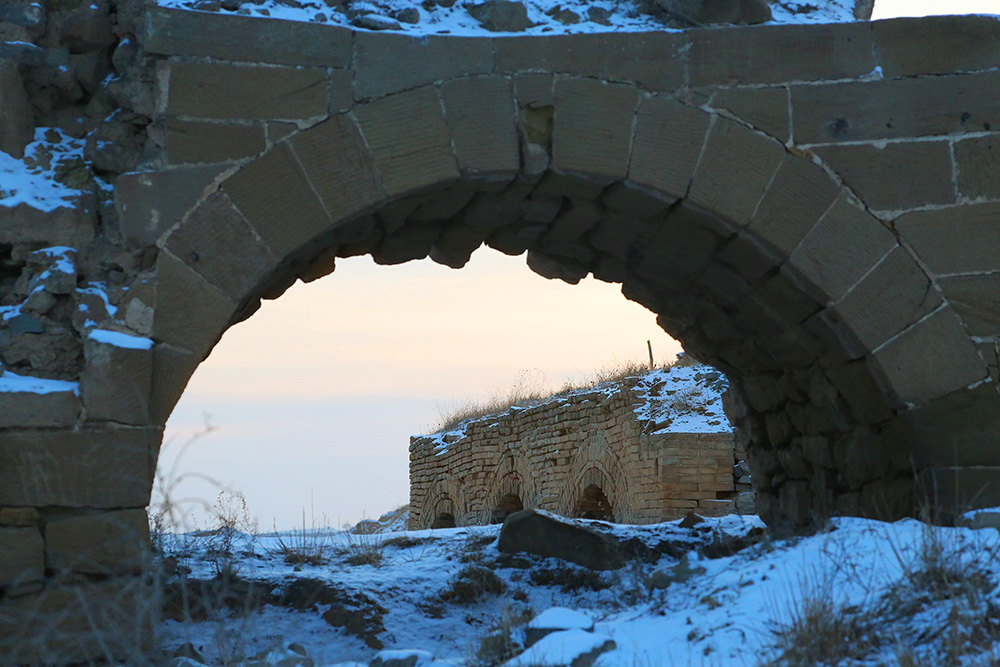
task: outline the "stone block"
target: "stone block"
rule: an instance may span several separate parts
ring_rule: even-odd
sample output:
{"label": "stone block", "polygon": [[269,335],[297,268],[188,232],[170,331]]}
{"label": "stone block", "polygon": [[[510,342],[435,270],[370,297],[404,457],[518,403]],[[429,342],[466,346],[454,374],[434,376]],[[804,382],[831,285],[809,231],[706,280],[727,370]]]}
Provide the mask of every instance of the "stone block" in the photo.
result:
{"label": "stone block", "polygon": [[840,364],[830,364],[825,370],[828,378],[837,391],[847,402],[854,417],[862,424],[872,424],[886,421],[893,416],[887,404],[887,400],[873,379],[871,370],[865,361],[858,360]]}
{"label": "stone block", "polygon": [[46,567],[45,557],[41,532],[35,527],[23,527],[13,528],[5,527],[0,529],[0,590],[20,587],[42,581]]}
{"label": "stone block", "polygon": [[161,433],[158,429],[102,427],[77,430],[29,430],[5,432],[0,442],[0,457],[6,464],[0,468],[0,505],[15,505],[108,508],[143,507],[148,505]]}
{"label": "stone block", "polygon": [[690,86],[695,87],[721,85],[784,83],[790,81],[815,81],[857,78],[873,71],[876,64],[873,57],[869,24],[865,22],[835,24],[810,24],[712,28],[686,31],[692,44],[688,55],[690,66]]}
{"label": "stone block", "polygon": [[162,8],[156,8],[146,12],[144,48],[151,53],[173,56],[193,56],[235,61],[327,67],[348,67],[351,59],[353,30],[339,26],[296,21]]}
{"label": "stone block", "polygon": [[96,582],[51,587],[33,594],[14,597],[9,596],[0,601],[0,667],[11,667],[26,664],[90,664],[132,662],[139,664],[146,662],[153,645],[157,598],[147,584],[137,577],[119,577]]}
{"label": "stone block", "polygon": [[155,341],[174,345],[190,351],[204,358],[219,339],[229,323],[238,306],[224,294],[178,260],[166,253],[160,253],[157,259],[156,298],[152,335]]}
{"label": "stone block", "polygon": [[45,524],[45,555],[47,568],[66,575],[71,572],[95,575],[110,575],[139,574],[147,567],[150,553],[150,539],[148,518],[144,509],[132,509],[114,512],[91,513],[50,521]]}
{"label": "stone block", "polygon": [[813,152],[826,162],[863,201],[869,208],[877,210],[905,210],[931,205],[949,204],[955,201],[956,195],[952,179],[952,168],[950,147],[948,141],[923,141],[917,142],[890,143],[881,148],[875,145],[834,145],[814,148]]}
{"label": "stone block", "polygon": [[155,345],[153,352],[153,368],[152,391],[150,402],[150,416],[153,424],[165,424],[177,402],[180,398],[191,376],[202,358],[194,353],[167,345]]}
{"label": "stone block", "polygon": [[355,95],[356,100],[364,100],[467,75],[490,73],[493,69],[494,55],[492,40],[433,35],[416,36],[359,31],[354,33],[355,45],[354,71],[357,84]]}
{"label": "stone block", "polygon": [[943,519],[954,519],[959,515],[973,509],[991,508],[1000,506],[1000,466],[977,466],[975,467],[945,467],[928,469],[920,472],[921,485],[931,497],[929,501],[934,512]]}
{"label": "stone block", "polygon": [[931,285],[930,280],[904,249],[898,247],[893,250],[833,307],[820,314],[820,318],[840,340],[841,344],[851,358],[865,355],[928,314],[941,304],[941,298]]}
{"label": "stone block", "polygon": [[396,231],[383,237],[372,253],[372,257],[376,264],[389,265],[398,264],[427,257],[434,243],[440,235],[444,224],[438,220],[429,222],[408,222]]}
{"label": "stone block", "polygon": [[519,169],[518,133],[515,123],[515,109],[510,82],[500,77],[471,77],[443,83],[440,90],[445,110],[445,115],[460,169],[464,173],[479,176],[489,176],[511,179]]}
{"label": "stone block", "polygon": [[555,76],[550,73],[516,73],[511,76],[514,90],[514,96],[519,107],[542,107],[554,105],[554,86]]}
{"label": "stone block", "polygon": [[974,336],[991,337],[1000,335],[1000,272],[981,275],[957,276],[938,278],[937,282],[944,294],[946,299],[962,320],[970,334]]}
{"label": "stone block", "polygon": [[0,526],[25,527],[35,526],[40,521],[40,514],[37,508],[29,507],[0,507]]}
{"label": "stone block", "polygon": [[635,135],[628,177],[630,183],[677,198],[685,197],[702,151],[712,116],[696,108],[681,104],[670,98],[651,97],[641,100],[637,114]]}
{"label": "stone block", "polygon": [[962,15],[958,16],[933,16],[876,21],[871,24],[881,66],[885,77],[899,77],[932,74],[948,74],[956,72],[995,69],[1000,65],[995,45],[1000,38],[1000,29],[994,17]]}
{"label": "stone block", "polygon": [[701,159],[693,178],[688,201],[736,224],[747,225],[786,154],[783,146],[776,141],[726,118],[717,118],[711,130]]}
{"label": "stone block", "polygon": [[585,79],[557,77],[555,87],[555,102],[553,138],[553,166],[560,171],[584,174],[597,182],[605,184],[624,179],[628,171],[632,140],[632,125],[639,99],[639,90],[633,86]]}
{"label": "stone block", "polygon": [[666,221],[657,221],[649,225],[639,244],[635,267],[636,274],[663,285],[679,276],[694,274],[706,266],[722,240],[717,234],[699,224],[701,215],[683,205],[672,211]]}
{"label": "stone block", "polygon": [[424,87],[356,106],[355,112],[367,144],[370,149],[387,195],[394,198],[420,189],[446,184],[459,177],[457,162],[452,147],[450,135],[436,90],[432,87]]}
{"label": "stone block", "polygon": [[784,143],[790,138],[789,93],[786,87],[751,88],[731,88],[719,90],[714,93],[710,103],[713,108],[727,111],[736,117]]}
{"label": "stone block", "polygon": [[2,219],[0,226],[0,244],[42,243],[47,246],[62,245],[79,248],[85,247],[93,240],[96,221],[96,210],[89,192],[85,195],[66,199],[64,205],[51,211],[43,211],[24,203],[11,207],[4,207],[0,212]]}
{"label": "stone block", "polygon": [[849,197],[843,194],[823,216],[793,252],[788,264],[830,300],[838,300],[896,245],[896,237],[880,221],[863,209],[851,202]]}
{"label": "stone block", "polygon": [[496,72],[512,73],[536,70],[592,77],[599,79],[633,82],[647,90],[659,92],[671,92],[683,86],[685,80],[683,51],[688,40],[684,34],[651,31],[643,33],[616,33],[612,32],[551,36],[501,37],[492,40],[496,50]]}
{"label": "stone block", "polygon": [[267,246],[276,258],[281,259],[331,227],[331,221],[287,142],[276,146],[263,157],[244,167],[222,183],[221,188]]}
{"label": "stone block", "polygon": [[781,262],[781,258],[777,257],[772,248],[765,248],[763,244],[752,235],[742,234],[736,234],[731,237],[716,255],[716,259],[735,269],[747,282],[754,282]]}
{"label": "stone block", "polygon": [[264,125],[259,123],[243,124],[231,124],[190,121],[170,118],[164,121],[162,130],[165,136],[167,160],[172,164],[194,164],[233,161],[251,157],[264,151],[266,146]]}
{"label": "stone block", "polygon": [[149,401],[152,389],[152,342],[148,339],[119,334],[119,340],[131,345],[117,345],[92,336],[86,339],[84,347],[86,363],[80,379],[80,388],[88,422],[107,421],[140,426],[150,423]]}
{"label": "stone block", "polygon": [[1000,135],[992,135],[959,141],[954,144],[955,159],[958,171],[958,189],[962,196],[972,199],[978,198],[995,199],[1000,198]]}
{"label": "stone block", "polygon": [[115,201],[122,232],[128,243],[137,246],[153,246],[164,233],[180,221],[186,212],[192,208],[214,188],[216,179],[222,171],[221,167],[213,165],[186,167],[159,171],[133,172],[120,175],[115,182]]}
{"label": "stone block", "polygon": [[588,264],[576,260],[532,250],[529,250],[527,256],[527,266],[537,274],[548,279],[558,279],[571,284],[576,284],[590,272]]}
{"label": "stone block", "polygon": [[12,60],[0,59],[0,150],[18,159],[23,157],[25,147],[34,140],[35,129],[34,124],[34,114],[16,63]]}
{"label": "stone block", "polygon": [[1000,83],[1000,71],[977,74],[960,74],[944,77],[922,77],[886,80],[854,81],[823,86],[791,86],[794,141],[799,144],[827,143],[887,139],[910,139],[918,137],[982,131],[1000,123],[1000,101],[992,92]]}
{"label": "stone block", "polygon": [[45,393],[18,391],[0,391],[0,428],[37,427],[49,427],[54,428],[72,426],[78,421],[80,409],[80,401],[76,391],[56,391]]}
{"label": "stone block", "polygon": [[988,377],[987,369],[957,315],[946,305],[886,344],[871,355],[872,367],[886,394],[896,398],[896,407],[907,405],[918,406],[967,387]]}
{"label": "stone block", "polygon": [[822,168],[805,158],[787,154],[779,168],[752,218],[749,229],[761,239],[773,245],[783,257],[790,255],[821,218],[825,215],[842,190]]}
{"label": "stone block", "polygon": [[277,120],[295,120],[326,116],[328,108],[328,92],[327,69],[227,64],[215,62],[185,62],[173,61],[160,65],[165,70],[159,74],[168,87],[160,94],[166,98],[158,100],[161,112],[173,115],[210,119]]}
{"label": "stone block", "polygon": [[163,248],[224,293],[235,303],[240,303],[272,273],[279,261],[264,244],[241,213],[237,210],[224,192],[216,192],[211,195],[187,216],[163,241]]}
{"label": "stone block", "polygon": [[1000,262],[996,250],[997,239],[1000,234],[1000,203],[969,204],[933,210],[912,212],[902,215],[894,221],[894,226],[901,236],[933,273],[940,275],[995,271],[1000,269]]}

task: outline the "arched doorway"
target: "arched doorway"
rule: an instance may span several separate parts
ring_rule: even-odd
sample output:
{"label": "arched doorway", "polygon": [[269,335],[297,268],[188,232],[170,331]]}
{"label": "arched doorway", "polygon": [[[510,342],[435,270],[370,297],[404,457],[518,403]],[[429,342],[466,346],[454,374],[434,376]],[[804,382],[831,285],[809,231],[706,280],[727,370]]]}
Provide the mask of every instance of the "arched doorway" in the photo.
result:
{"label": "arched doorway", "polygon": [[573,513],[573,518],[579,518],[615,522],[614,512],[610,502],[601,487],[596,484],[590,484],[581,490],[577,499],[574,504]]}

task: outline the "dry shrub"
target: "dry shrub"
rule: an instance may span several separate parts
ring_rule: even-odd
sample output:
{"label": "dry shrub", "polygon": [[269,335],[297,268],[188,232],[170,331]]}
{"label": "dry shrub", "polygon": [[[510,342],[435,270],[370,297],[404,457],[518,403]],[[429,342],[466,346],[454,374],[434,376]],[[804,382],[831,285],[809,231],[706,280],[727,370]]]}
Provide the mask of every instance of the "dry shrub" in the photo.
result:
{"label": "dry shrub", "polygon": [[380,568],[385,556],[385,542],[374,534],[356,534],[348,533],[348,544],[343,553],[346,553],[345,562],[353,566],[369,565]]}
{"label": "dry shrub", "polygon": [[490,594],[500,594],[506,591],[506,584],[490,569],[476,565],[465,565],[455,576],[438,596],[441,601],[459,604],[471,604]]}
{"label": "dry shrub", "polygon": [[277,545],[270,553],[281,557],[287,564],[296,565],[306,564],[311,565],[321,565],[328,561],[331,547],[330,531],[328,527],[317,525],[314,519],[311,527],[307,527],[304,508],[302,514],[302,526],[300,530],[291,530],[284,537],[275,530]]}
{"label": "dry shrub", "polygon": [[518,373],[513,384],[506,389],[494,390],[486,400],[480,402],[468,400],[451,406],[438,406],[439,422],[436,432],[450,431],[464,422],[495,414],[500,414],[513,407],[526,407],[537,404],[551,395],[543,374],[538,369],[533,371],[523,370]]}

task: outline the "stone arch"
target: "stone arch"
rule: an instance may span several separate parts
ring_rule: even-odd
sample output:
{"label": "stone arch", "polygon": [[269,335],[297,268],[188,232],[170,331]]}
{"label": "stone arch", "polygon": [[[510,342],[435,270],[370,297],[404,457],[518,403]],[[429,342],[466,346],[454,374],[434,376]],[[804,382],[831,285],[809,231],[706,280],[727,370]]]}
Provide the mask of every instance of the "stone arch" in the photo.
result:
{"label": "stone arch", "polygon": [[536,472],[523,455],[515,455],[514,450],[508,449],[504,454],[489,478],[491,482],[485,490],[483,513],[487,522],[493,522],[495,510],[502,508],[504,496],[515,496],[520,504],[520,509],[538,506],[538,493],[536,479]]}
{"label": "stone arch", "polygon": [[[483,243],[508,254],[528,253],[528,266],[542,276],[576,282],[587,274],[622,285],[623,294],[658,314],[658,323],[696,356],[724,370],[733,381],[728,411],[753,468],[761,513],[770,521],[800,524],[828,512],[897,516],[912,510],[913,468],[934,460],[933,441],[919,442],[922,422],[914,410],[986,379],[986,370],[960,320],[907,249],[838,179],[813,158],[741,123],[622,82],[543,74],[548,87],[519,90],[504,76],[475,76],[448,80],[358,103],[352,109],[292,135],[223,179],[158,242],[154,331],[159,361],[154,378],[162,422],[191,372],[229,325],[252,314],[261,298],[274,298],[296,279],[310,280],[333,270],[335,258],[370,253],[378,263],[392,264],[427,256],[457,268]],[[888,289],[893,308],[878,307]],[[923,360],[918,370],[908,362],[916,354]]]}

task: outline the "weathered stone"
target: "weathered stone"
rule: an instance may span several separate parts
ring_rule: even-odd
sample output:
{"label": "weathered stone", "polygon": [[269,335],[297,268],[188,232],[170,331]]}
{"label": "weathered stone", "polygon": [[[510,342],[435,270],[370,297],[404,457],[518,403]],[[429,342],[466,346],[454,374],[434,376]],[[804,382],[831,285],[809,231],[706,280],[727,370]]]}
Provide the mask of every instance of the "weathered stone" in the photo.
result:
{"label": "weathered stone", "polygon": [[[356,82],[355,95],[357,100],[363,100],[465,75],[490,73],[493,69],[493,49],[490,41],[434,35],[419,36],[378,34],[359,32],[354,35],[356,53],[354,67]],[[406,62],[405,68],[399,65]]]}
{"label": "weathered stone", "polygon": [[113,332],[114,339],[103,338],[96,334],[104,332],[92,331],[84,345],[86,362],[80,381],[83,406],[87,411],[87,421],[107,421],[135,425],[144,425],[150,422],[149,400],[152,389],[152,340]]}
{"label": "weathered stone", "polygon": [[427,257],[434,243],[441,233],[443,225],[439,220],[429,222],[409,222],[394,232],[386,235],[372,252],[372,258],[377,264],[392,265]]}
{"label": "weathered stone", "polygon": [[0,528],[0,589],[15,588],[38,582],[43,579],[46,566],[45,557],[41,532],[35,527],[11,528]]}
{"label": "weathered stone", "polygon": [[232,65],[220,63],[188,62],[174,61],[164,65],[164,72],[160,77],[168,81],[168,89],[161,92],[160,107],[164,113],[208,119],[291,120],[321,117],[327,113],[327,70],[318,68],[299,68],[280,66]]}
{"label": "weathered stone", "polygon": [[510,82],[498,77],[471,77],[441,84],[441,95],[445,110],[445,115],[460,169],[464,174],[492,176],[510,180],[519,168],[518,135],[514,121],[515,109]]}
{"label": "weathered stone", "polygon": [[666,19],[680,22],[685,27],[692,25],[739,24],[758,24],[771,20],[770,6],[763,0],[731,0],[727,2],[719,2],[715,0],[657,0],[657,4],[666,12]]}
{"label": "weathered stone", "polygon": [[116,180],[115,201],[122,232],[128,242],[137,246],[153,245],[213,188],[221,168],[214,166],[198,166],[159,171],[136,172],[122,175]]}
{"label": "weathered stone", "polygon": [[1000,73],[991,72],[979,74],[960,74],[948,77],[917,77],[871,81],[854,81],[823,86],[791,86],[794,137],[796,142],[802,144],[888,139],[906,139],[966,132],[980,132],[992,125],[1000,125],[1000,101],[989,92],[1000,85]]}
{"label": "weathered stone", "polygon": [[842,190],[823,169],[804,158],[787,154],[753,215],[749,229],[762,239],[776,247],[784,257],[793,252],[820,219],[825,215]]}
{"label": "weathered stone", "polygon": [[163,241],[163,248],[222,291],[235,303],[241,303],[277,266],[278,260],[264,244],[223,191],[211,195],[187,216]]}
{"label": "weathered stone", "polygon": [[726,110],[738,118],[784,143],[790,138],[789,95],[787,87],[780,87],[754,88],[730,88],[716,91],[711,99],[712,107]]}
{"label": "weathered stone", "polygon": [[528,553],[546,557],[558,558],[595,570],[619,569],[624,563],[621,548],[616,538],[598,532],[590,528],[529,509],[509,515],[503,525],[497,547],[500,551],[510,553]]}
{"label": "weathered stone", "polygon": [[872,364],[885,393],[896,398],[898,405],[921,405],[983,380],[988,376],[986,367],[956,314],[948,306],[942,308],[883,346],[872,355]]}
{"label": "weathered stone", "polygon": [[881,222],[855,204],[846,196],[842,195],[828,210],[790,255],[789,264],[810,282],[821,293],[831,300],[837,300],[856,283],[896,245],[896,238]]}
{"label": "weathered stone", "polygon": [[495,32],[520,32],[535,25],[528,17],[525,5],[517,0],[487,0],[481,3],[465,5],[466,10],[474,18],[487,30]]}
{"label": "weathered stone", "polygon": [[167,155],[170,162],[174,164],[187,164],[210,163],[232,161],[254,156],[264,151],[266,146],[265,139],[264,126],[260,124],[238,125],[200,122],[175,119],[168,119],[164,125]]}
{"label": "weathered stone", "polygon": [[200,56],[232,61],[259,62],[283,65],[301,65],[327,67],[346,67],[350,64],[352,31],[339,26],[297,21],[289,21],[271,18],[267,20],[230,14],[193,13],[188,10],[156,8],[147,12],[144,48],[151,53],[175,56]]}
{"label": "weathered stone", "polygon": [[0,428],[27,427],[68,427],[74,425],[79,417],[80,402],[76,393],[70,390],[42,393],[23,391],[0,391]]}
{"label": "weathered stone", "polygon": [[19,243],[43,243],[47,245],[62,245],[74,248],[86,247],[94,237],[94,227],[97,222],[97,215],[93,200],[88,194],[64,199],[64,205],[52,211],[43,211],[27,204],[2,208],[3,224],[0,224],[0,243],[12,244]]}
{"label": "weathered stone", "polygon": [[956,195],[953,184],[949,141],[923,141],[919,142],[890,143],[881,148],[875,145],[837,145],[818,147],[812,150],[837,173],[868,207],[878,210],[891,210],[910,209],[933,204],[946,204],[954,202]]}
{"label": "weathered stone", "polygon": [[732,267],[748,282],[753,282],[757,280],[780,263],[780,258],[775,255],[772,249],[767,248],[752,235],[742,234],[734,234],[726,243],[716,255],[717,259]]}
{"label": "weathered stone", "polygon": [[576,284],[589,273],[589,266],[585,263],[572,259],[552,255],[534,250],[529,250],[527,256],[527,266],[536,273],[548,279],[559,279],[570,284]]}
{"label": "weathered stone", "polygon": [[22,430],[6,432],[0,442],[0,458],[6,462],[0,470],[0,505],[16,505],[106,508],[143,507],[148,503],[161,434],[159,430],[138,428],[87,428],[79,430]]}
{"label": "weathered stone", "polygon": [[840,394],[845,399],[858,422],[864,424],[872,424],[886,421],[892,417],[892,412],[886,403],[886,399],[872,378],[872,373],[865,361],[853,361],[848,363],[832,365],[826,369],[827,376]]}
{"label": "weathered stone", "polygon": [[40,521],[40,514],[37,508],[29,507],[0,507],[0,526],[27,527],[34,526]]}
{"label": "weathered stone", "polygon": [[393,197],[441,184],[459,178],[458,168],[440,101],[434,87],[423,87],[357,106],[355,112],[387,195]]}
{"label": "weathered stone", "polygon": [[969,333],[974,336],[992,337],[1000,334],[1000,273],[992,273],[984,275],[958,276],[941,278],[937,281],[947,300],[962,320]]}
{"label": "weathered stone", "polygon": [[[978,198],[997,199],[1000,195],[1000,143],[1000,135],[992,135],[960,141],[954,144],[955,158],[958,170],[958,190],[964,196],[971,199]],[[995,120],[1000,128],[1000,112]]]}
{"label": "weathered stone", "polygon": [[144,509],[129,510],[82,515],[50,521],[45,524],[45,556],[47,568],[65,574],[71,572],[100,575],[138,574],[147,567],[150,553],[148,518]]}
{"label": "weathered stone", "polygon": [[879,54],[879,61],[886,77],[899,77],[994,69],[997,65],[997,55],[992,46],[1000,36],[1000,28],[994,18],[986,16],[929,16],[918,18],[902,18],[872,22],[873,35]]}
{"label": "weathered stone", "polygon": [[556,81],[555,94],[555,121],[553,133],[553,166],[559,170],[584,174],[604,184],[623,179],[628,171],[632,134],[632,124],[639,98],[638,90],[631,86],[589,80],[559,77]]}
{"label": "weathered stone", "polygon": [[12,60],[0,59],[0,150],[18,159],[23,157],[25,148],[34,138],[34,113],[29,100],[16,64]]}
{"label": "weathered stone", "polygon": [[738,224],[744,225],[748,223],[786,154],[781,144],[728,119],[717,118],[711,130],[701,159],[693,178],[688,201],[693,204]]}
{"label": "weathered stone", "polygon": [[398,21],[389,17],[374,13],[355,15],[351,20],[351,24],[357,27],[372,31],[395,30],[401,30],[402,26]]}
{"label": "weathered stone", "polygon": [[1000,219],[1000,203],[982,203],[908,213],[897,218],[894,225],[902,237],[931,271],[939,275],[986,272],[997,269],[995,249],[997,230]]}
{"label": "weathered stone", "polygon": [[157,260],[156,299],[152,336],[155,341],[174,345],[190,351],[204,358],[219,339],[229,323],[237,307],[227,296],[181,262],[166,253],[160,253]]}
{"label": "weathered stone", "polygon": [[[768,84],[798,81],[856,78],[872,72],[876,65],[872,55],[870,31],[866,23],[843,23],[839,24],[763,26],[719,29],[697,29],[686,32],[691,40],[690,61],[690,83],[691,87],[759,83]],[[810,58],[802,58],[801,53],[811,53]]]}
{"label": "weathered stone", "polygon": [[153,355],[153,373],[152,392],[150,400],[150,416],[154,423],[165,423],[184,390],[192,374],[201,361],[201,357],[189,351],[162,344],[154,346]]}

